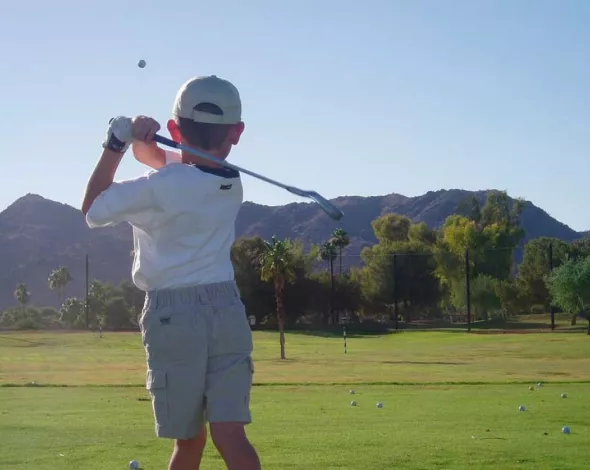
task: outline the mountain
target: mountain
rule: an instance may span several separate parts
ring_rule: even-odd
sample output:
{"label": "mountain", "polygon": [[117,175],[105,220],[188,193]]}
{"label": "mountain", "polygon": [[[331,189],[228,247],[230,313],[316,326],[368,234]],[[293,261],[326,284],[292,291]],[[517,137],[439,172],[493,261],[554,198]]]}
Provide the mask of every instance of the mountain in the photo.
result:
{"label": "mountain", "polygon": [[[18,282],[25,282],[32,295],[32,303],[39,305],[57,305],[57,295],[49,290],[47,280],[50,272],[61,264],[69,267],[73,280],[68,287],[68,295],[82,296],[84,292],[85,268],[85,255],[89,254],[90,278],[117,283],[130,277],[132,241],[131,228],[125,224],[109,228],[90,230],[79,210],[67,205],[46,199],[38,195],[28,194],[16,201],[0,214],[0,309],[14,305],[13,291]],[[424,222],[434,228],[440,226],[449,215],[455,212],[460,202],[473,195],[483,202],[488,191],[473,192],[455,189],[432,191],[417,197],[408,197],[398,194],[370,197],[346,196],[333,200],[346,214],[339,223],[332,222],[316,205],[305,203],[294,203],[283,206],[267,206],[246,202],[242,206],[236,225],[237,236],[287,237],[303,239],[307,242],[318,243],[327,240],[335,228],[340,227],[349,232],[351,244],[346,251],[346,264],[358,264],[361,249],[375,242],[370,222],[381,215],[392,212],[406,215],[414,220]],[[527,234],[527,239],[543,236],[555,237],[568,241],[581,238],[583,234],[576,232],[531,203],[526,202],[522,218],[522,224]]]}

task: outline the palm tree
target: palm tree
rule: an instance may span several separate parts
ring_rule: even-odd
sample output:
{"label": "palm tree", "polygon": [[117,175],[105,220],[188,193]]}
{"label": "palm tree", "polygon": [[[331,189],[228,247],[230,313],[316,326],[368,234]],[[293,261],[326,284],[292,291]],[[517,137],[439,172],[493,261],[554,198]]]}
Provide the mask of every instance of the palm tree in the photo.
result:
{"label": "palm tree", "polygon": [[347,247],[350,243],[350,239],[348,233],[344,230],[340,228],[334,230],[331,241],[334,246],[338,249],[339,255],[339,275],[342,276],[342,253],[343,249]]}
{"label": "palm tree", "polygon": [[334,262],[338,256],[335,245],[331,239],[320,246],[319,258],[324,261],[329,261],[330,277],[330,318],[334,321],[333,314],[333,308],[334,286]]}
{"label": "palm tree", "polygon": [[285,285],[295,279],[295,265],[291,242],[288,240],[278,240],[273,236],[270,241],[264,241],[264,250],[260,257],[260,265],[261,269],[260,276],[263,281],[272,281],[274,287],[274,291],[276,303],[277,321],[279,330],[280,344],[280,355],[281,359],[286,359],[285,352],[285,337],[284,333],[285,317],[284,294]]}
{"label": "palm tree", "polygon": [[56,269],[51,272],[49,277],[48,282],[50,289],[56,291],[58,298],[60,306],[62,305],[65,300],[65,290],[67,285],[72,279],[69,270],[66,266],[61,265]]}
{"label": "palm tree", "polygon": [[27,288],[25,284],[21,282],[17,286],[14,292],[14,296],[21,306],[24,313],[26,306],[30,299],[30,293]]}

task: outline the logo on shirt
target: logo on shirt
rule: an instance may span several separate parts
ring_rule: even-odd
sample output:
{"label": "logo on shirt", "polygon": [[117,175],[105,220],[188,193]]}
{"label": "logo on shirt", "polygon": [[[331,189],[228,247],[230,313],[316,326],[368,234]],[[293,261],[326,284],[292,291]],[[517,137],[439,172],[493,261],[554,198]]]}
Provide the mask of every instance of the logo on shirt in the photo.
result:
{"label": "logo on shirt", "polygon": [[223,185],[220,185],[220,190],[228,190],[232,188],[232,184],[227,184]]}

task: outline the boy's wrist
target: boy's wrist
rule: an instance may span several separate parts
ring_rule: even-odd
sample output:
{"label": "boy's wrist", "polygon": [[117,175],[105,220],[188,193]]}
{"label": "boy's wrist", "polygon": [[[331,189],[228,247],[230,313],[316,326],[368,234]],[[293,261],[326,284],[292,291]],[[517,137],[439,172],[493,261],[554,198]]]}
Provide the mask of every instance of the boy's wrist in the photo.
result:
{"label": "boy's wrist", "polygon": [[132,138],[132,121],[130,118],[123,116],[119,116],[110,120],[106,135],[102,145],[103,148],[110,151],[124,154],[131,144]]}

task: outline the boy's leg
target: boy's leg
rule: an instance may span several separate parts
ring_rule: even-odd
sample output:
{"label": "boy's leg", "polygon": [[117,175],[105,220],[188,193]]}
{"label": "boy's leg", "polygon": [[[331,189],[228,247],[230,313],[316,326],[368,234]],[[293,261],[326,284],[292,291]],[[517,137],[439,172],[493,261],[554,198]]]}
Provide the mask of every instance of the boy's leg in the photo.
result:
{"label": "boy's leg", "polygon": [[245,423],[237,422],[218,422],[210,424],[212,439],[217,449],[227,465],[228,470],[261,470],[261,464],[256,451],[247,438],[245,431]]}
{"label": "boy's leg", "polygon": [[207,368],[207,345],[206,308],[199,308],[194,301],[196,297],[190,293],[173,290],[166,290],[147,294],[148,298],[140,324],[147,355],[148,370],[146,386],[151,395],[156,426],[156,433],[158,437],[176,440],[169,467],[170,470],[198,470],[206,439],[206,433],[204,413],[204,397]]}
{"label": "boy's leg", "polygon": [[175,442],[173,453],[169,465],[169,470],[199,470],[201,461],[207,438],[207,429],[204,425],[196,438],[177,440]]}
{"label": "boy's leg", "polygon": [[261,466],[258,455],[246,436],[245,426],[251,422],[250,407],[250,395],[254,370],[251,356],[252,348],[252,335],[244,307],[234,283],[226,283],[218,287],[221,294],[213,305],[214,311],[211,320],[213,334],[208,338],[209,348],[206,389],[206,416],[210,424],[211,437],[229,470],[259,470]]}

